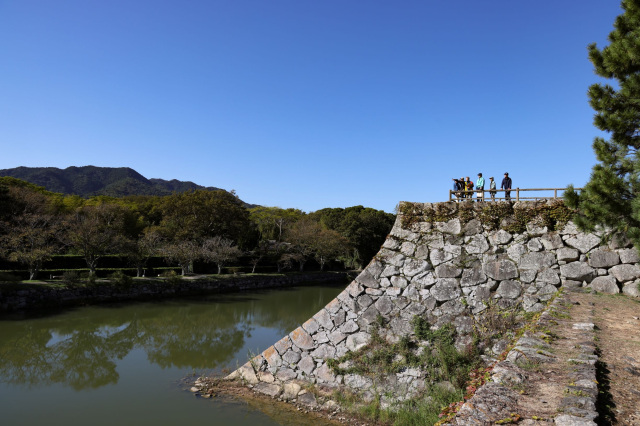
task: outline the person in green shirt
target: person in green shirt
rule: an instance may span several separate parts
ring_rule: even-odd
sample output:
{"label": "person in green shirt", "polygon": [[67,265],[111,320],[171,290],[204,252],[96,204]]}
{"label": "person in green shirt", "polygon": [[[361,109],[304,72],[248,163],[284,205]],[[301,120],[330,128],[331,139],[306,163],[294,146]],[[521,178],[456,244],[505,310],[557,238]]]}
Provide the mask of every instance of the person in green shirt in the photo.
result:
{"label": "person in green shirt", "polygon": [[482,178],[482,173],[478,173],[478,178],[476,182],[475,188],[477,191],[477,200],[479,201],[483,201],[484,197],[484,191],[485,181],[483,177]]}

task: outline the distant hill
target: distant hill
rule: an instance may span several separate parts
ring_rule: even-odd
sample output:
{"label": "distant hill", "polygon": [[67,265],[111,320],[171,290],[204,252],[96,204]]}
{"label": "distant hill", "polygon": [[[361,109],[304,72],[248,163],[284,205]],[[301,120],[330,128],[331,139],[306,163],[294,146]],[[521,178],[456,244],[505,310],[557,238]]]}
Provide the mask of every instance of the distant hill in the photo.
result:
{"label": "distant hill", "polygon": [[65,169],[50,167],[21,167],[0,170],[0,176],[8,176],[20,179],[43,187],[52,192],[78,195],[82,197],[88,197],[102,195],[117,197],[129,195],[169,195],[174,192],[182,192],[195,189],[216,190],[221,188],[206,187],[187,181],[155,179],[147,179],[131,168],[125,167],[116,168],[87,166],[81,167],[69,167]]}

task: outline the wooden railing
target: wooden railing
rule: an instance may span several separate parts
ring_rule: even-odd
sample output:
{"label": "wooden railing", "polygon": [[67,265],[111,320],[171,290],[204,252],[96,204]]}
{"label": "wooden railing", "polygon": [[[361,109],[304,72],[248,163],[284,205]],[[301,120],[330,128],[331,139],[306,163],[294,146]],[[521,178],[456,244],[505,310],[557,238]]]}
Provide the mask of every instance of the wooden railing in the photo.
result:
{"label": "wooden railing", "polygon": [[[535,200],[545,200],[562,198],[567,188],[515,188],[508,190],[501,189],[491,190],[475,190],[461,191],[449,190],[449,201],[469,201],[473,200],[496,201],[507,200],[512,201]],[[536,193],[546,192],[549,195],[540,195]],[[574,188],[575,191],[579,191],[583,188]],[[502,197],[497,196],[502,193]],[[553,191],[552,196],[550,191]]]}

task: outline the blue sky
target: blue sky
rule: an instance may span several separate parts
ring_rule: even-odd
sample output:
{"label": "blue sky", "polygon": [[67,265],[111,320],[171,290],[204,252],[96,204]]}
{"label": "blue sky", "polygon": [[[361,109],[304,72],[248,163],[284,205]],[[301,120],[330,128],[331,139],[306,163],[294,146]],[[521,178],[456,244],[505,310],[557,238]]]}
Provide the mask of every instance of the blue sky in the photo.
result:
{"label": "blue sky", "polygon": [[368,206],[391,212],[400,200],[426,202],[446,200],[453,176],[494,175],[499,183],[505,170],[521,188],[583,186],[595,161],[590,144],[599,133],[592,123],[593,112],[586,96],[587,87],[598,80],[586,55],[589,42],[603,46],[621,7],[615,0],[574,0],[525,2],[510,0],[411,1],[279,0],[138,1],[130,0],[0,0],[0,168],[84,166],[131,167],[148,178],[189,180],[202,185],[233,189],[246,202],[312,211],[326,207]]}

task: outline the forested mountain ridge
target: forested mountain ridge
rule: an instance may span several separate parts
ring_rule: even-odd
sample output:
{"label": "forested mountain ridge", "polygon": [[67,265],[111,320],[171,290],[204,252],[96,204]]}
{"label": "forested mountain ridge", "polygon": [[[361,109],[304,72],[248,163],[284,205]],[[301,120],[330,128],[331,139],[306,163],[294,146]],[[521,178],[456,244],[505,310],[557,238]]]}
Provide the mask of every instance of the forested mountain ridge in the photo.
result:
{"label": "forested mountain ridge", "polygon": [[53,167],[21,167],[0,170],[0,176],[8,176],[20,179],[43,187],[52,192],[78,195],[82,197],[88,197],[102,195],[117,197],[132,195],[169,195],[174,192],[183,192],[196,189],[217,190],[221,188],[202,186],[189,181],[155,179],[148,179],[129,167],[120,167],[116,168],[89,166],[77,167],[73,166],[65,169],[61,169]]}

